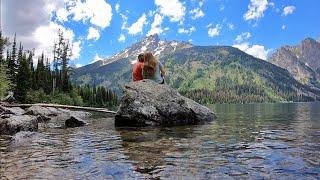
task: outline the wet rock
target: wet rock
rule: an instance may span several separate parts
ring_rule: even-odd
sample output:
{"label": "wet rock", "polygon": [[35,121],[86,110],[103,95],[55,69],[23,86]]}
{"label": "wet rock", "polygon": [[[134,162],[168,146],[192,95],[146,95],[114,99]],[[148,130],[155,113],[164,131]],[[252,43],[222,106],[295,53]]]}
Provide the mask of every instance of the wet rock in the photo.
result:
{"label": "wet rock", "polygon": [[65,127],[67,128],[80,127],[86,125],[86,121],[85,123],[81,118],[74,116],[72,116],[66,120],[65,123]]}
{"label": "wet rock", "polygon": [[5,107],[0,105],[0,111],[2,114],[6,114],[21,115],[25,113],[25,112],[22,108],[18,107],[9,107],[11,108]]}
{"label": "wet rock", "polygon": [[27,109],[25,114],[37,116],[37,115],[50,116],[48,117],[57,116],[60,112],[59,113],[58,109],[54,108],[50,108],[50,109],[48,108],[35,105],[36,106],[31,106],[31,107]]}
{"label": "wet rock", "polygon": [[37,116],[38,123],[42,123],[50,121],[52,119],[50,117],[43,115],[37,115],[36,118]]}
{"label": "wet rock", "polygon": [[10,115],[10,116],[4,119],[2,117],[0,120],[0,134],[12,135],[20,131],[36,131],[38,128],[38,122],[37,117],[33,116],[25,115]]}
{"label": "wet rock", "polygon": [[215,114],[211,110],[204,106],[197,103],[196,102],[181,95],[175,90],[166,85],[161,85],[149,80],[141,80],[143,81],[129,83],[125,86],[124,95],[121,101],[121,104],[115,117],[115,125],[119,127],[124,126],[169,126],[180,125],[197,124],[202,122],[211,121],[215,118]]}

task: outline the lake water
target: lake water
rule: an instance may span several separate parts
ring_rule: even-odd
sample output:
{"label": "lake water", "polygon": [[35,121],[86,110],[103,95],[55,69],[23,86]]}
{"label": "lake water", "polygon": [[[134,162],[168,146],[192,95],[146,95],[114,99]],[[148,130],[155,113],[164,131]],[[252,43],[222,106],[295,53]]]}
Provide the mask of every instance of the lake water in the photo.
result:
{"label": "lake water", "polygon": [[9,136],[0,136],[0,179],[14,179],[21,178],[36,179],[40,178],[51,179],[141,179],[149,178],[174,179],[213,179],[217,178],[236,179],[250,178],[255,179],[320,179],[320,102],[317,103],[262,104],[234,105],[215,105],[209,106],[217,113],[218,119],[208,124],[200,125],[165,128],[153,128],[122,130],[114,128],[113,118],[106,118],[96,117],[90,120],[88,126],[68,129],[40,128],[39,132],[32,135],[24,141],[14,140]]}

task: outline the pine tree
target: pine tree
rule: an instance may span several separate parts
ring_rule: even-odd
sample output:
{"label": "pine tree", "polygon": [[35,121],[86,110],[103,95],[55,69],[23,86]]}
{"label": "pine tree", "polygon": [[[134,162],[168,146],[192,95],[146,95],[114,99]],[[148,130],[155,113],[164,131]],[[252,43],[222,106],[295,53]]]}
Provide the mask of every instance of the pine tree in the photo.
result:
{"label": "pine tree", "polygon": [[22,103],[25,103],[26,101],[27,93],[30,89],[31,81],[31,76],[29,65],[27,61],[26,53],[25,55],[24,53],[20,60],[19,58],[20,64],[17,76],[17,83],[15,96],[18,101]]}
{"label": "pine tree", "polygon": [[3,52],[5,48],[8,43],[8,38],[3,37],[2,35],[2,31],[0,29],[0,64],[4,64],[5,60],[3,54]]}
{"label": "pine tree", "polygon": [[7,60],[9,70],[8,72],[10,79],[13,84],[16,84],[16,78],[17,68],[16,51],[16,36],[15,34],[14,39],[12,46],[11,56],[9,60],[8,62]]}

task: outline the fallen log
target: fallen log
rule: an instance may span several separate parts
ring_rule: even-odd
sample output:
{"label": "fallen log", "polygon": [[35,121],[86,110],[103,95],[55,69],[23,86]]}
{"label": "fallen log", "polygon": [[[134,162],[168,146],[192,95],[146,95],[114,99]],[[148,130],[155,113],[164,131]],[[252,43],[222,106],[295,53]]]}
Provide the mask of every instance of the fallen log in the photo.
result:
{"label": "fallen log", "polygon": [[34,104],[2,104],[2,106],[9,107],[16,107],[27,108],[33,106],[51,107],[56,108],[71,109],[80,110],[91,111],[105,113],[112,114],[116,114],[116,112],[115,111],[111,111],[105,108],[97,108],[91,107],[73,106],[69,105],[51,104],[38,103]]}

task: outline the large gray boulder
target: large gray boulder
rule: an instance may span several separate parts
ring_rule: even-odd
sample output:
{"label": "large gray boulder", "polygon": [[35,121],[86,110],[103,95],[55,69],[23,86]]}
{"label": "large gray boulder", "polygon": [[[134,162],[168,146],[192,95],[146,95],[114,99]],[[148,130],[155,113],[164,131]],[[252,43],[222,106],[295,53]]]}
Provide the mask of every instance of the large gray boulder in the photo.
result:
{"label": "large gray boulder", "polygon": [[3,118],[2,116],[0,119],[0,135],[2,134],[11,135],[16,133],[20,131],[34,131],[38,130],[38,121],[37,117],[28,115],[11,115],[11,114]]}
{"label": "large gray boulder", "polygon": [[137,127],[146,126],[170,126],[181,125],[196,124],[208,121],[212,121],[216,116],[209,108],[199,104],[192,100],[181,95],[175,90],[166,85],[161,85],[151,80],[144,80],[136,82],[132,82],[125,85],[124,90],[124,96],[123,96],[117,113],[115,117],[115,125],[119,127],[126,126],[133,126]]}
{"label": "large gray boulder", "polygon": [[61,113],[55,108],[49,108],[36,105],[32,106],[27,109],[25,114],[37,116],[37,115],[48,116],[56,116]]}
{"label": "large gray boulder", "polygon": [[18,107],[9,107],[11,108],[5,107],[0,105],[0,112],[3,114],[10,114],[19,115],[23,115],[25,112],[22,108]]}

